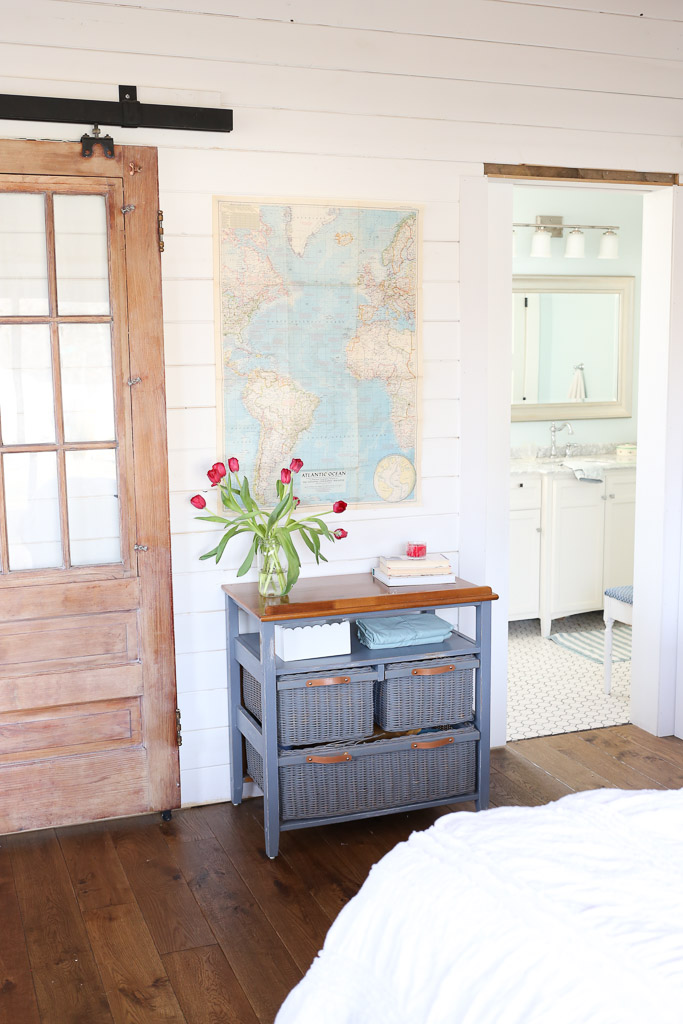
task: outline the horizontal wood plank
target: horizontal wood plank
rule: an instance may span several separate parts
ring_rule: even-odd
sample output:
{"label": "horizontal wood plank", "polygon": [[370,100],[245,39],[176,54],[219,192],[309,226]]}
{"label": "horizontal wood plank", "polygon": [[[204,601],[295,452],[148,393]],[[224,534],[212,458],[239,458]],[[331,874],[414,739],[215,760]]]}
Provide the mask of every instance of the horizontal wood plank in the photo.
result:
{"label": "horizontal wood plank", "polygon": [[[19,821],[23,829],[45,827],[53,823],[79,822],[148,811],[149,805],[146,764],[147,756],[145,748],[133,748],[117,751],[96,752],[60,758],[53,764],[48,761],[0,766],[0,791],[4,795],[0,807],[0,833],[16,832]],[[60,804],[55,804],[54,793],[59,793]]]}
{"label": "horizontal wood plank", "polygon": [[70,705],[56,708],[0,714],[0,763],[52,757],[139,745],[142,738],[140,700],[135,698],[115,701],[105,701],[94,704]]}
{"label": "horizontal wood plank", "polygon": [[[71,672],[40,672],[39,679],[41,708],[55,707],[107,698],[117,699],[138,696],[143,693],[143,677],[142,666],[139,662],[113,667],[93,667]],[[26,674],[0,679],[0,712],[26,710],[34,708],[36,704],[36,690],[35,675]]]}
{"label": "horizontal wood plank", "polygon": [[135,610],[139,605],[139,582],[136,578],[95,582],[72,583],[67,587],[48,585],[35,585],[18,589],[0,590],[0,623],[7,622],[13,623],[23,619],[31,620],[56,618],[61,615],[92,615],[95,598],[97,613],[117,612]]}

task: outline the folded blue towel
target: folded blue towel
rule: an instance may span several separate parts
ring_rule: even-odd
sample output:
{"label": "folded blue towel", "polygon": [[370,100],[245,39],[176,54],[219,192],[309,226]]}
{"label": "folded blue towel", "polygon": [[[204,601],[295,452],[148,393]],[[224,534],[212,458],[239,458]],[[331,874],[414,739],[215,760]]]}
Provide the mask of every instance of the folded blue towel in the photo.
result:
{"label": "folded blue towel", "polygon": [[378,618],[358,619],[356,623],[359,641],[369,648],[391,648],[443,642],[453,631],[451,624],[432,613],[410,614]]}

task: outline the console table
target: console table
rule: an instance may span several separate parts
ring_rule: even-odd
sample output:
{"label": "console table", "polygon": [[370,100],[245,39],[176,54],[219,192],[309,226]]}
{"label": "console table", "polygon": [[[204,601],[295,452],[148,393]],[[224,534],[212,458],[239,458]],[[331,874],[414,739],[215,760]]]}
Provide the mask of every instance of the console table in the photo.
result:
{"label": "console table", "polygon": [[[224,585],[226,611],[231,801],[237,805],[242,801],[244,772],[243,737],[248,747],[251,773],[263,790],[265,843],[268,857],[277,856],[280,831],[415,809],[423,807],[474,800],[477,810],[488,807],[490,727],[490,603],[498,597],[488,588],[459,580],[453,584],[390,588],[366,574],[301,579],[285,598],[262,598],[255,584]],[[356,741],[337,741],[322,746],[286,748],[278,745],[278,710],[284,694],[297,684],[320,687],[319,694],[333,693],[333,685],[371,679],[376,686],[399,668],[416,678],[415,684],[429,685],[435,674],[457,669],[459,665],[473,666],[472,698],[467,722],[460,726],[447,724],[431,731]],[[408,610],[419,612],[468,606],[476,608],[476,631],[473,639],[455,630],[444,643],[375,650],[363,646],[355,636],[354,619],[392,615]],[[275,655],[275,625],[300,626],[346,619],[351,621],[352,643],[350,655],[284,662]],[[470,763],[466,792],[448,776],[435,798],[424,798],[425,778],[442,768],[438,760],[466,750]],[[341,803],[339,813],[329,809],[335,795],[326,793],[327,781],[334,792],[352,777],[356,804]],[[307,789],[325,810],[297,811],[299,791]],[[372,782],[373,794],[380,789],[385,796],[366,797],[367,779],[380,763],[386,776]],[[249,680],[259,715],[245,708],[242,674]],[[246,615],[247,631],[239,632],[240,609]],[[406,793],[387,807],[387,793]],[[411,663],[431,666],[410,670]]]}

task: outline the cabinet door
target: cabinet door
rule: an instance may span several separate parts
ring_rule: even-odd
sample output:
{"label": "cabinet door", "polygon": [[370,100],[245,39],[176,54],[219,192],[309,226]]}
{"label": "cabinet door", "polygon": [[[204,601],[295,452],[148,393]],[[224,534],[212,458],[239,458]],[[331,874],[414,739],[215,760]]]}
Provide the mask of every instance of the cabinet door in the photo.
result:
{"label": "cabinet door", "polygon": [[510,511],[510,574],[509,621],[539,617],[540,542],[540,509]]}
{"label": "cabinet door", "polygon": [[606,475],[605,529],[604,534],[604,587],[631,585],[633,581],[635,523],[635,470],[618,470]]}
{"label": "cabinet door", "polygon": [[604,484],[571,479],[557,479],[553,482],[551,561],[550,572],[551,618],[603,608],[604,494]]}

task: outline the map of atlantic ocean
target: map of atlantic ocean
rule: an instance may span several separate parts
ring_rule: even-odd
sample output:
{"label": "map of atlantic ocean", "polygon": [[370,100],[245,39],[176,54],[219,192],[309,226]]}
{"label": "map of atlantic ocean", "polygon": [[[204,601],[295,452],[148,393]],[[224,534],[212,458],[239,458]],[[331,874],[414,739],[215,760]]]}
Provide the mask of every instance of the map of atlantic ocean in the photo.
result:
{"label": "map of atlantic ocean", "polygon": [[340,498],[351,504],[416,500],[419,390],[417,313],[418,285],[418,213],[416,209],[218,199],[217,204],[218,268],[225,457],[237,455],[259,500],[273,501],[275,481],[294,455],[304,460],[304,468],[297,481],[297,493],[304,505],[324,504]]}

